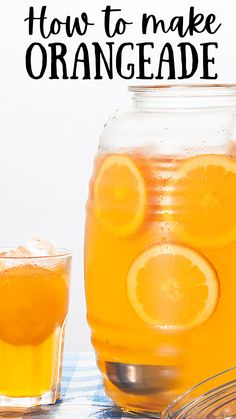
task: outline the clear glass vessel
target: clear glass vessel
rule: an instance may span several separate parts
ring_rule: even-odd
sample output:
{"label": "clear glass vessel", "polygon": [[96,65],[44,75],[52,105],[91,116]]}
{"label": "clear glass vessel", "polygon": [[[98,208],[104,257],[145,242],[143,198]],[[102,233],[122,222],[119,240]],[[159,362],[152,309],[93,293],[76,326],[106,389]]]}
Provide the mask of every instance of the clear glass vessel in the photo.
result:
{"label": "clear glass vessel", "polygon": [[169,405],[167,409],[161,414],[161,419],[231,419],[236,418],[236,369],[235,367],[208,379],[189,390]]}
{"label": "clear glass vessel", "polygon": [[87,210],[85,249],[85,280],[87,304],[87,315],[99,367],[103,376],[106,391],[116,404],[127,410],[161,412],[174,398],[194,385],[211,376],[235,365],[236,341],[235,321],[233,315],[236,302],[236,135],[235,127],[236,87],[231,85],[191,85],[186,86],[143,86],[129,88],[133,93],[133,105],[126,109],[118,111],[109,119],[102,134],[91,180]]}
{"label": "clear glass vessel", "polygon": [[60,395],[60,390],[65,328],[68,310],[71,252],[58,249],[56,256],[19,257],[15,256],[3,256],[4,252],[0,254],[0,402],[0,409],[26,408],[39,405],[55,403]]}

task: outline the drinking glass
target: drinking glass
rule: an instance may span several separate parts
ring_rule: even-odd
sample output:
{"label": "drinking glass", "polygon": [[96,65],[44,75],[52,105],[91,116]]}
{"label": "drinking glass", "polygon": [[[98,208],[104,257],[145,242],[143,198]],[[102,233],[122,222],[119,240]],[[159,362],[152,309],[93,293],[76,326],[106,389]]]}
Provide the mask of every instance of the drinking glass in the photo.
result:
{"label": "drinking glass", "polygon": [[5,253],[0,254],[0,407],[7,407],[14,408],[35,406],[45,404],[54,403],[60,395],[60,389],[65,328],[68,310],[71,254],[68,250],[58,249],[55,256],[19,257],[1,256]]}

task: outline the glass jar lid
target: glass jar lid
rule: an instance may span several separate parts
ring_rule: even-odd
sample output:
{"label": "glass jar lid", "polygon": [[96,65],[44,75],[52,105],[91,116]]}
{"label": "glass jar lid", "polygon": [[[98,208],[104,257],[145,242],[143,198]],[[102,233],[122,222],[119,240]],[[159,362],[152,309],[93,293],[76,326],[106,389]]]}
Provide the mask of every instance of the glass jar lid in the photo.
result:
{"label": "glass jar lid", "polygon": [[176,108],[204,108],[208,107],[219,108],[231,106],[236,106],[236,84],[170,84],[168,85],[139,85],[129,86],[128,90],[133,93],[133,99],[135,104],[140,107],[156,107],[165,108],[167,107],[171,109]]}

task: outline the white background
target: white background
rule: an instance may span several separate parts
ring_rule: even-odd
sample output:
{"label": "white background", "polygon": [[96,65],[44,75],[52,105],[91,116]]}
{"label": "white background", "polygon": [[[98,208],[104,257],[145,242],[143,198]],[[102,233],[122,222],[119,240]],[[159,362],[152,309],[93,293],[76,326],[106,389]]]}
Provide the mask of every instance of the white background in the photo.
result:
{"label": "white background", "polygon": [[[155,35],[142,38],[139,30],[142,13],[147,12],[167,20],[176,15],[188,15],[189,6],[195,6],[197,12],[215,13],[223,26],[215,36],[203,35],[195,35],[190,41],[197,46],[203,41],[216,41],[220,44],[216,56],[216,69],[219,75],[218,82],[236,83],[236,0],[217,1],[213,0],[118,1],[74,0],[65,1],[53,0],[7,0],[0,3],[0,193],[0,246],[16,245],[35,235],[53,240],[60,246],[69,248],[73,251],[74,259],[73,264],[71,310],[67,336],[67,349],[72,351],[89,349],[89,333],[86,323],[86,314],[83,285],[83,239],[85,208],[88,182],[91,171],[92,161],[97,148],[99,136],[109,114],[119,107],[128,104],[131,99],[127,91],[128,82],[117,77],[111,81],[107,80],[49,80],[47,75],[39,81],[30,79],[25,70],[25,51],[31,42],[43,42],[37,29],[33,37],[29,37],[27,25],[24,21],[28,14],[29,6],[33,5],[38,14],[42,5],[47,5],[49,18],[57,17],[62,20],[67,15],[78,16],[83,11],[87,12],[91,20],[96,23],[90,34],[82,39],[76,36],[69,40],[63,35],[51,38],[43,44],[51,42],[66,42],[69,51],[68,68],[72,68],[72,57],[79,42],[107,42],[102,27],[102,15],[100,11],[107,4],[122,8],[124,17],[136,23],[121,39],[115,39],[116,42],[155,42],[161,45],[169,40],[175,44],[182,41],[175,34],[163,36]],[[191,81],[200,82],[199,73]],[[150,69],[155,72],[155,64]],[[131,84],[137,83],[132,79]]]}

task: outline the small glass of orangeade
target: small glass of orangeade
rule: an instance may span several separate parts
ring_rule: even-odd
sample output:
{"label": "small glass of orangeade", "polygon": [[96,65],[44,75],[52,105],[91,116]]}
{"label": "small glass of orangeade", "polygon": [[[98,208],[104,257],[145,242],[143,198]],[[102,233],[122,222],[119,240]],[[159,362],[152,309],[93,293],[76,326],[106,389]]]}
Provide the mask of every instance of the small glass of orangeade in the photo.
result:
{"label": "small glass of orangeade", "polygon": [[55,248],[53,244],[39,239],[33,239],[26,244],[15,249],[5,250],[0,253],[0,387],[0,408],[24,408],[56,402],[60,395],[60,388],[62,365],[65,327],[68,310],[69,288],[71,255],[69,251]]}

